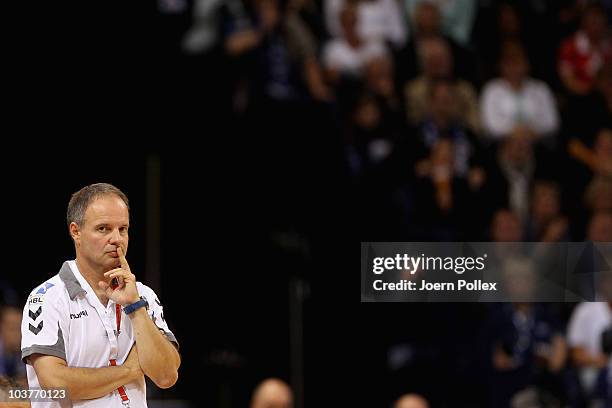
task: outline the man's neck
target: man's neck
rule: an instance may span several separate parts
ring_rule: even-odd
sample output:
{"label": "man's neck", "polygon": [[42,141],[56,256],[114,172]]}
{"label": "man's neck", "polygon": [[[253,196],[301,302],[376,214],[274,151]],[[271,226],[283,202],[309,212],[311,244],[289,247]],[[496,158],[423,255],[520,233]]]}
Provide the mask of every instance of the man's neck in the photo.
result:
{"label": "man's neck", "polygon": [[76,263],[79,271],[83,277],[88,283],[102,304],[106,306],[108,302],[108,299],[104,291],[98,285],[98,281],[106,281],[106,278],[104,276],[104,271],[99,271],[92,267],[85,261],[77,256]]}

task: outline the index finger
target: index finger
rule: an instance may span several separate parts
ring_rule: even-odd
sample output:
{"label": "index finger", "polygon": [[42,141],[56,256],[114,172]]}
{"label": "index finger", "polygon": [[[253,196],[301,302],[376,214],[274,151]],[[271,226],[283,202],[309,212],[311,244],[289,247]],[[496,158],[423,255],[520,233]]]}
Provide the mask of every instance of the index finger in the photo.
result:
{"label": "index finger", "polygon": [[126,259],[124,254],[123,249],[121,246],[118,246],[117,249],[117,253],[119,257],[120,263],[122,268],[128,270],[129,272],[129,265]]}

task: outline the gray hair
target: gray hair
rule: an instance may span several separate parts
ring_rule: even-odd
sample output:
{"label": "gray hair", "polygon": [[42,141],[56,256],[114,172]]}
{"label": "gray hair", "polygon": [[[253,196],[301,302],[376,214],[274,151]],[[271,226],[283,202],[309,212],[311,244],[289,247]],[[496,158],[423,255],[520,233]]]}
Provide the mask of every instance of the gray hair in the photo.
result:
{"label": "gray hair", "polygon": [[119,188],[107,183],[96,183],[84,187],[78,191],[72,194],[67,210],[67,222],[68,228],[72,222],[82,226],[85,213],[90,204],[96,199],[102,196],[111,195],[115,195],[122,199],[129,211],[129,202],[127,197]]}

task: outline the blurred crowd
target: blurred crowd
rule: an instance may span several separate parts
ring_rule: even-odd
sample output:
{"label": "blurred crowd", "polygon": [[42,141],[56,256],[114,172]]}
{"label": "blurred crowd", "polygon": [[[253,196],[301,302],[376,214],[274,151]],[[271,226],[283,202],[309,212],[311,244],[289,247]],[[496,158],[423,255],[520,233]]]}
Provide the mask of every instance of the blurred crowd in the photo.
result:
{"label": "blurred crowd", "polygon": [[181,39],[182,54],[219,68],[209,82],[217,82],[220,104],[225,103],[232,118],[250,134],[261,134],[261,142],[290,144],[318,133],[330,136],[318,148],[331,150],[340,137],[353,217],[361,234],[369,240],[488,240],[496,213],[502,209],[521,225],[521,239],[533,241],[583,240],[594,214],[612,210],[612,123],[612,46],[609,27],[610,2],[564,1],[513,1],[279,0],[222,0],[194,2],[193,22]]}
{"label": "blurred crowd", "polygon": [[[490,0],[195,0],[190,24],[181,37],[180,51],[197,71],[216,72],[205,92],[213,94],[236,128],[273,152],[282,146],[289,159],[275,158],[273,163],[295,167],[292,157],[311,168],[329,152],[338,150],[337,161],[343,172],[344,214],[352,238],[362,241],[612,241],[612,2],[573,0],[494,1]],[[406,305],[404,311],[422,315],[422,328],[416,322],[397,329],[395,313],[381,319],[380,312],[365,324],[377,321],[386,339],[371,347],[370,370],[381,375],[379,399],[367,400],[370,405],[403,407],[610,407],[612,399],[612,302],[574,304]],[[296,154],[307,138],[317,149]],[[310,181],[307,176],[296,184],[305,187]],[[436,328],[428,326],[439,317]]]}

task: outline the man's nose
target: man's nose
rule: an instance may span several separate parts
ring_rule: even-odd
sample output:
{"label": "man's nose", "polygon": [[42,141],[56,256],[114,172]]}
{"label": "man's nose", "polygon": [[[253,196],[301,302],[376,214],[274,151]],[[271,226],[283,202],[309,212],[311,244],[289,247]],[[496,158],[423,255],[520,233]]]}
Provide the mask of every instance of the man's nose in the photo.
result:
{"label": "man's nose", "polygon": [[117,229],[113,231],[110,238],[110,243],[113,244],[117,243],[121,243],[123,239],[119,231]]}

